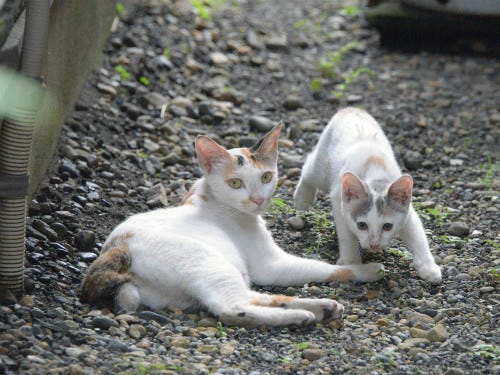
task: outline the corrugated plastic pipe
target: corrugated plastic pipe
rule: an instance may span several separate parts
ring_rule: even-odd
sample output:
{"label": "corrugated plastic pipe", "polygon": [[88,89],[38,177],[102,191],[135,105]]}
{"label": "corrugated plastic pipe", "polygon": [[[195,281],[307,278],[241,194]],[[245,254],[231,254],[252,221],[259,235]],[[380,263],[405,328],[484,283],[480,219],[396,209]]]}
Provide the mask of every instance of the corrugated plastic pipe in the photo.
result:
{"label": "corrugated plastic pipe", "polygon": [[[26,197],[29,185],[28,176],[28,168],[33,134],[35,122],[40,105],[39,89],[35,85],[32,93],[24,87],[12,84],[12,95],[19,95],[20,100],[14,101],[16,107],[11,109],[11,114],[3,122],[0,135],[0,289],[8,290],[20,295],[24,289],[24,253],[26,209]],[[21,58],[21,74],[39,81],[44,57],[46,53],[50,6],[50,0],[31,0],[27,2],[25,30]]]}

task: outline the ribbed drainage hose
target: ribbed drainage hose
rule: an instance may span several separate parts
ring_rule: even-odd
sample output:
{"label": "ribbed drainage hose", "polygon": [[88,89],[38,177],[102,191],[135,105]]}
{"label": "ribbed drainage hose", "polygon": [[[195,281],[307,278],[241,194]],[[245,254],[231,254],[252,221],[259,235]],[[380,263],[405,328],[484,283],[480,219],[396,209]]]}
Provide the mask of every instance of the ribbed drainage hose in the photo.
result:
{"label": "ribbed drainage hose", "polygon": [[[18,177],[27,176],[34,127],[40,102],[39,90],[19,92],[14,84],[11,95],[18,95],[19,100],[15,100],[16,106],[12,109],[11,114],[2,124],[0,135],[0,175],[7,179],[11,176],[13,181]],[[8,289],[17,294],[23,293],[24,277],[24,251],[26,208],[26,196],[0,197],[0,290]],[[46,50],[50,4],[50,0],[31,0],[27,2],[25,28],[21,66],[21,72],[28,77],[39,79]]]}

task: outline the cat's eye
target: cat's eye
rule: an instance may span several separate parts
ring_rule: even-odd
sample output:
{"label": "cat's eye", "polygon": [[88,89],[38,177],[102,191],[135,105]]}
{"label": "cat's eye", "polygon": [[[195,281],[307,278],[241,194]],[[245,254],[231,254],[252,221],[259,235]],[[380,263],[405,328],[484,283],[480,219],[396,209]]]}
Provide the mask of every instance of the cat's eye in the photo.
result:
{"label": "cat's eye", "polygon": [[357,228],[360,230],[367,230],[368,228],[368,226],[366,222],[357,222]]}
{"label": "cat's eye", "polygon": [[272,179],[272,172],[266,172],[262,175],[261,180],[261,182],[265,184],[269,183]]}
{"label": "cat's eye", "polygon": [[393,224],[391,223],[384,223],[382,228],[384,231],[388,231],[392,230],[393,226]]}
{"label": "cat's eye", "polygon": [[231,187],[233,189],[239,189],[242,185],[242,180],[237,178],[232,178],[227,181],[227,182],[230,188]]}

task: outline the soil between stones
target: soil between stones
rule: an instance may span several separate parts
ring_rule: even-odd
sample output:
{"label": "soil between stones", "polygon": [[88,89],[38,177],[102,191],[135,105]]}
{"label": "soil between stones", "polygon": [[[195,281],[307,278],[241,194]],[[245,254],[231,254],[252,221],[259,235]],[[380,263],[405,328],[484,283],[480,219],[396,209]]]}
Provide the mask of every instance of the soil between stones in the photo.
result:
{"label": "soil between stones", "polygon": [[[53,171],[31,202],[26,245],[26,297],[0,306],[0,374],[208,373],[233,374],[420,373],[470,374],[500,372],[499,295],[498,288],[500,275],[498,208],[499,62],[487,55],[393,51],[382,46],[377,32],[365,24],[360,13],[333,3],[318,1],[254,1],[226,4],[213,11],[210,21],[195,17],[189,1],[149,1],[125,11],[106,47],[102,66],[90,79],[63,131]],[[363,259],[384,262],[387,272],[385,280],[373,284],[337,283],[261,289],[293,295],[336,298],[347,307],[344,320],[305,328],[249,329],[224,326],[206,312],[173,310],[116,315],[78,302],[78,288],[83,274],[113,226],[131,214],[158,207],[176,205],[200,173],[194,157],[193,141],[197,134],[208,134],[228,147],[251,144],[277,121],[283,121],[286,129],[281,145],[280,170],[282,178],[276,203],[265,216],[277,242],[289,252],[334,262],[338,254],[327,194],[320,194],[315,208],[298,219],[291,198],[304,156],[310,151],[330,117],[345,104],[364,107],[382,124],[402,164],[415,180],[415,203],[422,215],[434,254],[443,268],[444,280],[441,286],[430,286],[416,276],[404,246],[397,242],[384,256],[365,254]],[[472,47],[481,52],[488,46],[475,43]]]}

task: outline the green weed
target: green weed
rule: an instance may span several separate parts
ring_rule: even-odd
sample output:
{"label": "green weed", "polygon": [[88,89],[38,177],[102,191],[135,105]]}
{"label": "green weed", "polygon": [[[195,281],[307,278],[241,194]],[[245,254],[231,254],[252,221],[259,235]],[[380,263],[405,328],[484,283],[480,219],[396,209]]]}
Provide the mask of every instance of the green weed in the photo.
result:
{"label": "green weed", "polygon": [[349,6],[345,6],[343,9],[347,16],[353,17],[359,14],[360,10],[357,6],[351,5],[347,5]]}
{"label": "green weed", "polygon": [[297,351],[298,350],[303,350],[307,349],[311,347],[311,344],[307,342],[301,342],[294,345]]}
{"label": "green weed", "polygon": [[489,156],[488,154],[486,163],[480,164],[480,170],[481,168],[484,172],[484,176],[480,178],[480,182],[486,185],[488,188],[493,189],[494,181],[498,171],[499,163],[497,162],[493,163],[492,159],[490,155]]}
{"label": "green weed", "polygon": [[432,207],[423,208],[422,202],[417,201],[412,201],[414,209],[418,212],[420,216],[426,220],[433,220],[439,224],[444,224],[445,220],[446,219],[455,214],[447,208],[442,206]]}
{"label": "green weed", "polygon": [[142,75],[139,79],[139,82],[145,86],[149,86],[150,85],[150,81],[147,77],[143,76]]}
{"label": "green weed", "polygon": [[223,5],[225,1],[226,0],[191,0],[191,3],[196,10],[200,18],[206,21],[210,21],[212,18],[212,10],[217,8]]}
{"label": "green weed", "polygon": [[276,360],[279,361],[277,362],[288,364],[286,363],[291,363],[293,360],[293,358],[289,357],[283,357]]}
{"label": "green weed", "polygon": [[332,95],[337,96],[335,97],[340,97],[346,92],[350,85],[356,81],[361,74],[369,74],[370,76],[374,76],[375,74],[371,69],[367,68],[360,68],[358,69],[349,71],[343,78],[344,81],[338,85],[337,86],[336,90],[332,91]]}
{"label": "green weed", "polygon": [[308,22],[308,20],[304,19],[302,19],[296,22],[292,25],[292,28],[296,30],[305,28],[307,26]]}
{"label": "green weed", "polygon": [[410,259],[412,258],[411,254],[405,251],[400,250],[395,248],[390,248],[386,251],[390,254],[394,256],[402,258]]}
{"label": "green weed", "polygon": [[500,243],[496,241],[488,239],[487,238],[484,242],[492,246],[496,251],[500,251]]}
{"label": "green weed", "polygon": [[321,89],[322,88],[322,84],[320,79],[319,78],[315,78],[311,80],[310,86],[312,91],[317,91]]}
{"label": "green weed", "polygon": [[378,273],[380,276],[381,280],[384,280],[386,277],[386,271],[384,269],[380,269],[378,272]]}
{"label": "green weed", "polygon": [[130,74],[123,66],[119,65],[115,66],[115,71],[120,74],[121,78],[122,82],[123,81],[127,80],[130,76]]}
{"label": "green weed", "polygon": [[220,337],[226,337],[227,335],[227,334],[226,330],[221,321],[217,321],[216,326],[217,329]]}
{"label": "green weed", "polygon": [[118,16],[118,17],[122,18],[125,13],[125,7],[122,3],[118,2],[115,7],[116,13]]}
{"label": "green weed", "polygon": [[165,58],[170,58],[170,50],[169,48],[165,48],[163,51],[163,56],[167,57]]}
{"label": "green weed", "polygon": [[500,283],[500,267],[495,267],[497,268],[490,268],[488,272],[491,277],[493,281],[493,282]]}
{"label": "green weed", "polygon": [[491,359],[495,361],[500,361],[500,346],[498,345],[484,344],[478,344],[473,347],[474,352],[475,354],[485,358]]}
{"label": "green weed", "polygon": [[321,254],[321,249],[323,249],[328,245],[326,244],[335,240],[335,223],[330,219],[329,214],[321,211],[311,210],[302,214],[302,218],[306,221],[312,223],[313,243],[306,249],[306,255],[309,255],[313,253],[331,258],[330,252]]}
{"label": "green weed", "polygon": [[337,70],[338,66],[341,62],[346,54],[351,50],[358,47],[360,43],[354,42],[350,42],[343,46],[337,51],[328,52],[327,57],[323,57],[319,59],[318,64],[318,69],[322,77],[326,78],[335,79],[340,76]]}

